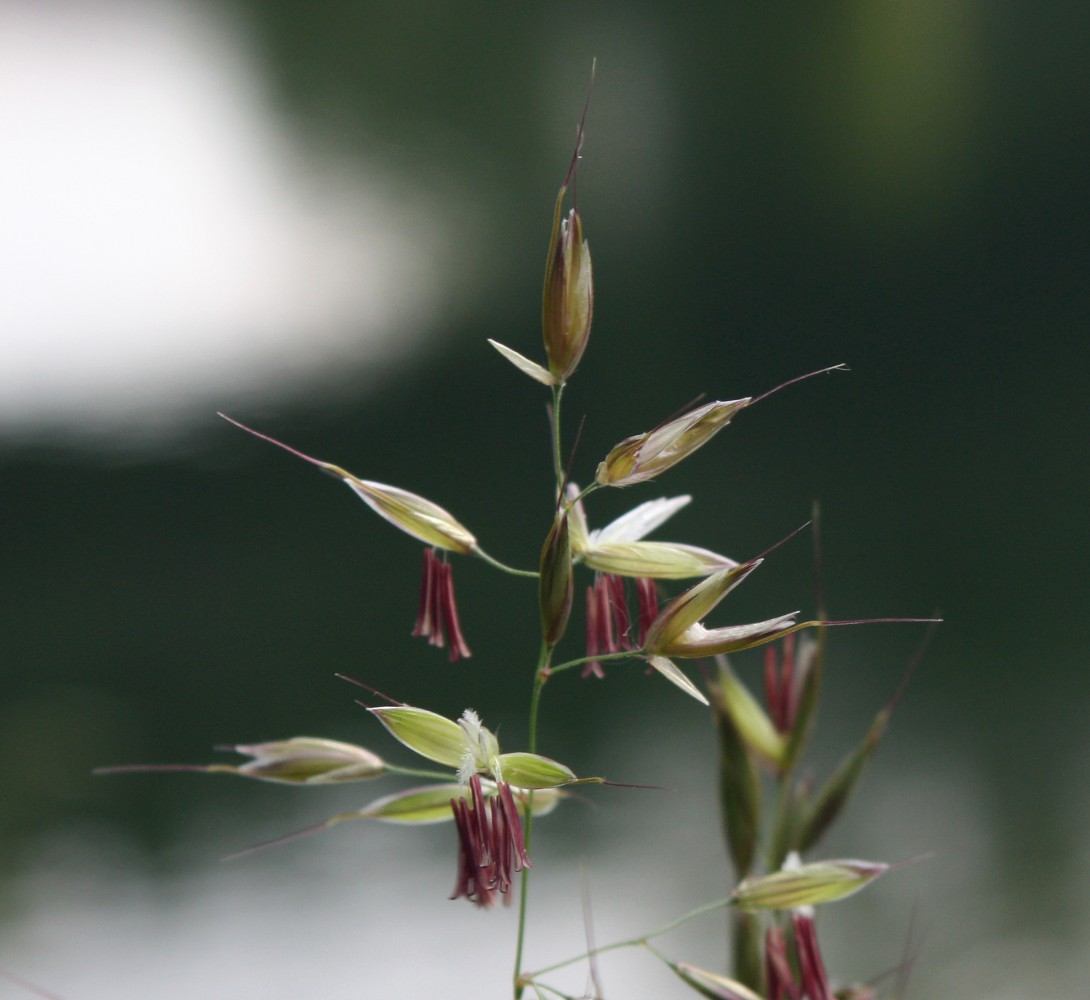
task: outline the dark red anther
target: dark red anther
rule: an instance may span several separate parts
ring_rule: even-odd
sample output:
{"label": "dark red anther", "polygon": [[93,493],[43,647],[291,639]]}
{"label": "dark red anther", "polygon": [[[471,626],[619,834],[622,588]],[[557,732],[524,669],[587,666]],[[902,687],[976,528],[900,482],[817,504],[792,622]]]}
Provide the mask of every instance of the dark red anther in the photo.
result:
{"label": "dark red anther", "polygon": [[519,810],[509,785],[499,782],[493,795],[485,796],[479,774],[469,778],[470,798],[452,799],[451,804],[459,839],[458,875],[451,899],[464,897],[482,907],[493,906],[498,892],[508,903],[514,875],[531,864],[527,854]]}
{"label": "dark red anther", "polygon": [[792,916],[800,973],[804,995],[811,1000],[835,1000],[829,984],[818,944],[814,920],[808,911],[794,911]]}
{"label": "dark red anther", "polygon": [[451,662],[471,656],[471,652],[463,636],[456,606],[451,566],[436,555],[434,549],[425,549],[418,613],[411,635],[427,638],[430,645],[442,648],[449,644],[449,655]]}

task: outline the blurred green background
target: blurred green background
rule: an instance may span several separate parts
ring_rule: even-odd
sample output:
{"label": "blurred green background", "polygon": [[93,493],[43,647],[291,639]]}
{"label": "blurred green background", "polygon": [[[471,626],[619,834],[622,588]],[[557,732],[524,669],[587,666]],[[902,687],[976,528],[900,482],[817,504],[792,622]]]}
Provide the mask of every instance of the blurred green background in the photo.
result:
{"label": "blurred green background", "polygon": [[[845,361],[852,372],[807,381],[742,414],[712,445],[653,485],[593,500],[596,524],[660,494],[694,493],[695,503],[659,534],[747,558],[824,508],[825,592],[833,617],[943,614],[942,626],[830,852],[892,860],[936,852],[827,916],[830,964],[839,976],[866,978],[899,961],[912,909],[926,936],[914,996],[1084,997],[1088,962],[1086,571],[1089,64],[1087,6],[918,1],[692,7],[662,4],[28,3],[0,2],[1,262],[10,284],[0,308],[0,562],[3,578],[0,714],[0,968],[71,1000],[159,995],[246,998],[504,995],[515,917],[444,901],[454,871],[453,834],[352,827],[224,869],[221,854],[363,803],[372,789],[318,793],[183,776],[90,777],[99,764],[212,760],[212,747],[310,732],[391,749],[335,671],[451,716],[472,704],[511,746],[522,742],[536,638],[534,591],[461,560],[454,570],[472,660],[454,665],[412,638],[420,549],[314,470],[216,420],[217,409],[361,476],[415,490],[451,509],[508,563],[532,565],[550,515],[545,395],[487,347],[489,336],[540,358],[539,285],[554,196],[566,169],[593,57],[599,60],[578,191],[595,263],[596,311],[590,350],[565,399],[569,428],[586,416],[574,474],[586,482],[606,449],[692,400],[757,394],[806,371]],[[704,712],[643,670],[614,668],[604,683],[564,677],[546,692],[542,746],[580,771],[673,788],[666,799],[608,790],[540,829],[539,895],[544,917],[530,948],[537,966],[582,948],[579,858],[587,858],[599,942],[646,930],[726,889],[712,794],[714,751]],[[922,632],[906,625],[837,630],[815,767],[824,774],[894,687]],[[728,601],[714,625],[814,607],[809,543],[796,539]],[[623,995],[685,996],[645,955],[616,960],[605,980]],[[721,926],[669,940],[677,958],[716,962]],[[28,995],[0,978],[0,997]]]}

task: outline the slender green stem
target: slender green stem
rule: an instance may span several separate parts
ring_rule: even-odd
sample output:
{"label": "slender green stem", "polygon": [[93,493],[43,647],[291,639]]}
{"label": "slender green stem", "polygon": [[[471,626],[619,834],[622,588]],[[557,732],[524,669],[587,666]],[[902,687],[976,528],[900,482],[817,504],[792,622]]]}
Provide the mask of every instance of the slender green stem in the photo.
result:
{"label": "slender green stem", "polygon": [[[528,722],[528,751],[536,754],[538,718],[542,690],[552,671],[550,667],[554,646],[543,640],[535,671]],[[514,1000],[520,1000],[527,985],[521,973],[528,907],[529,867],[524,867],[521,873],[520,888],[519,916],[514,973]],[[551,427],[552,460],[558,497],[564,486],[565,469],[563,461],[561,433],[561,405],[564,383],[552,387]],[[533,824],[533,802],[534,794],[531,789],[528,797],[524,826],[524,842],[526,850],[530,849]],[[540,994],[535,985],[535,993]]]}
{"label": "slender green stem", "polygon": [[668,966],[672,964],[670,959],[647,941],[645,940],[640,942],[641,946],[661,961]]}
{"label": "slender green stem", "polygon": [[593,661],[604,662],[635,658],[639,658],[642,654],[638,651],[622,651],[622,652],[583,657],[565,662],[550,668],[550,673],[555,674]]}
{"label": "slender green stem", "polygon": [[494,567],[509,574],[523,577],[538,578],[540,574],[536,571],[532,571],[522,570],[506,565],[493,557],[479,547],[473,549],[473,554]]}
{"label": "slender green stem", "polygon": [[602,488],[601,485],[596,482],[592,482],[589,486],[585,487],[572,502],[573,505],[582,501],[591,494]]}
{"label": "slender green stem", "polygon": [[[537,725],[541,696],[544,685],[550,675],[549,663],[554,648],[543,641],[541,648],[535,673],[528,723],[528,751],[535,754],[537,746]],[[524,867],[521,873],[520,888],[519,916],[514,973],[514,1000],[519,1000],[525,988],[525,984],[522,980],[521,969],[528,908],[528,891],[530,872],[529,867]],[[529,794],[525,812],[524,835],[525,847],[528,853],[531,844],[533,820],[533,790]]]}
{"label": "slender green stem", "polygon": [[552,423],[551,431],[554,471],[558,492],[563,486],[563,481],[565,472],[562,457],[560,426],[560,410],[561,400],[565,383],[552,387],[552,405],[551,409]]}
{"label": "slender green stem", "polygon": [[541,696],[544,685],[548,678],[556,670],[550,666],[553,648],[543,643],[536,672],[532,694],[528,726],[528,751],[535,754],[537,750],[537,727]]}
{"label": "slender green stem", "polygon": [[539,1000],[545,1000],[543,990],[562,1000],[575,1000],[572,996],[561,991],[546,984],[530,983],[529,985],[534,991]]}
{"label": "slender green stem", "polygon": [[668,923],[646,934],[594,948],[580,954],[545,967],[528,974],[528,979],[536,979],[540,976],[566,967],[600,954],[629,947],[644,947],[649,940],[662,935],[694,919],[731,906],[731,897],[725,897],[691,910]]}

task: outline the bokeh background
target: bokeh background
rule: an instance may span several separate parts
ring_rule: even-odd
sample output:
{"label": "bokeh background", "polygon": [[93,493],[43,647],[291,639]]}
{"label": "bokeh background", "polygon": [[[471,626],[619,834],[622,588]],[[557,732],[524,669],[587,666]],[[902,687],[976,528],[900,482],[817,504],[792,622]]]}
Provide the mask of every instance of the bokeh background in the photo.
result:
{"label": "bokeh background", "polygon": [[[536,640],[533,591],[462,560],[455,572],[472,659],[455,666],[411,637],[420,551],[329,479],[215,418],[219,409],[362,476],[417,490],[456,512],[500,559],[531,564],[549,517],[545,394],[490,351],[488,336],[540,357],[539,286],[553,200],[567,165],[593,58],[599,60],[578,191],[596,266],[596,319],[590,351],[565,400],[569,418],[587,417],[575,468],[584,481],[612,443],[653,424],[699,394],[732,399],[840,361],[853,371],[804,382],[745,413],[712,445],[652,486],[594,500],[597,523],[663,492],[697,497],[663,534],[748,558],[790,532],[822,501],[827,601],[834,617],[942,614],[945,618],[847,820],[826,852],[894,860],[935,852],[820,916],[831,967],[842,980],[871,978],[901,961],[913,921],[924,937],[911,996],[1083,997],[1090,972],[1086,512],[1090,97],[1086,7],[935,0],[785,4],[192,3],[180,0],[0,1],[0,580],[0,678],[0,997],[34,996],[17,977],[62,1000],[506,995],[516,916],[446,901],[454,875],[453,832],[355,825],[225,866],[222,855],[363,803],[391,787],[299,790],[192,775],[90,776],[99,764],[214,760],[213,746],[307,733],[352,740],[398,756],[335,671],[451,716],[472,704],[511,746],[521,744]],[[530,967],[582,950],[586,884],[599,943],[643,932],[729,889],[714,804],[714,742],[703,710],[642,670],[616,667],[604,683],[564,677],[546,692],[542,746],[577,769],[670,791],[596,790],[538,827]],[[907,625],[837,630],[813,767],[825,775],[894,688],[923,631]],[[802,538],[777,553],[716,615],[720,624],[814,606],[811,549]],[[607,996],[689,996],[650,955],[623,952],[602,963]],[[724,921],[711,916],[662,942],[675,958],[721,964]],[[555,982],[578,995],[587,972],[579,965]],[[753,676],[759,653],[736,664]]]}

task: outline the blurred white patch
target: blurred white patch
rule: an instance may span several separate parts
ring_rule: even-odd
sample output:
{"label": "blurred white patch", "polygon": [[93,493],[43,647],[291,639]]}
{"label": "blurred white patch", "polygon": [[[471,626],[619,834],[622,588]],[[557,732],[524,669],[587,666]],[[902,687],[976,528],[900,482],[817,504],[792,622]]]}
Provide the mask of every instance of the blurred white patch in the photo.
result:
{"label": "blurred white patch", "polygon": [[[215,819],[185,849],[204,861],[162,879],[148,875],[139,850],[110,830],[86,826],[46,840],[8,896],[15,918],[5,921],[0,939],[0,969],[66,1000],[112,1000],[153,997],[157,1000],[271,1000],[441,997],[458,1000],[509,996],[518,906],[480,910],[463,900],[448,900],[455,879],[456,839],[452,825],[420,829],[361,824],[226,865],[216,859],[252,839],[235,828],[229,836],[215,836]],[[579,955],[586,949],[578,862],[571,852],[537,850],[534,859],[548,877],[538,877],[526,956],[527,969]],[[596,906],[609,915],[596,922],[600,943],[646,931],[685,907],[670,888],[665,865],[649,868],[637,878],[613,865],[602,873],[596,863],[590,882]],[[683,1000],[694,995],[648,954],[626,949],[600,959],[609,995]],[[546,981],[579,995],[587,979],[587,964],[580,961],[549,975]],[[700,938],[720,940],[718,924],[708,922]],[[275,829],[291,828],[291,818]]]}
{"label": "blurred white patch", "polygon": [[0,435],[71,430],[114,433],[186,422],[247,395],[313,388],[316,381],[364,368],[416,347],[439,294],[438,257],[444,240],[417,197],[368,166],[366,178],[288,130],[269,105],[242,26],[206,5],[72,1],[44,4],[28,1],[0,4],[0,320]]}

